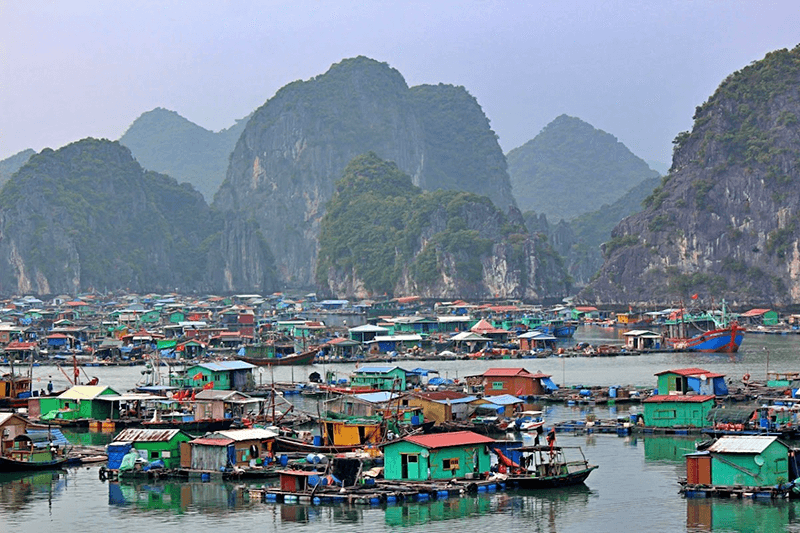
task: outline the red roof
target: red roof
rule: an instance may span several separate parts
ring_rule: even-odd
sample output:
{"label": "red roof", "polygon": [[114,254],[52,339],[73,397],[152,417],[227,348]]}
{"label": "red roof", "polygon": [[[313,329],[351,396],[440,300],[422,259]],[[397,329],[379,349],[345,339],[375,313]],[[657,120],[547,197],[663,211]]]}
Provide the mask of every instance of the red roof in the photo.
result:
{"label": "red roof", "polygon": [[487,321],[485,319],[481,319],[480,321],[470,328],[471,331],[482,334],[487,333],[510,333],[507,331],[502,329],[496,328]]}
{"label": "red roof", "polygon": [[495,443],[494,439],[469,431],[460,431],[456,432],[448,432],[437,434],[420,435],[410,436],[403,439],[404,440],[430,449],[470,445]]}
{"label": "red roof", "polygon": [[684,376],[700,375],[703,374],[709,375],[712,373],[707,370],[699,368],[686,368],[682,369],[676,369],[663,371],[655,374],[657,376],[669,373],[672,373]]}
{"label": "red roof", "polygon": [[579,306],[575,308],[575,309],[580,312],[591,312],[598,311],[598,308],[593,306]]}
{"label": "red roof", "polygon": [[770,311],[770,309],[752,309],[740,315],[741,316],[747,317],[760,316]]}
{"label": "red roof", "polygon": [[6,351],[13,350],[29,350],[33,349],[37,347],[37,342],[25,342],[13,341],[8,344],[5,349]]}
{"label": "red roof", "polygon": [[702,403],[715,398],[715,395],[655,395],[644,400],[644,403],[659,403],[668,402],[691,403]]}
{"label": "red roof", "polygon": [[464,398],[469,396],[461,392],[455,391],[433,391],[429,392],[423,392],[416,395],[421,398],[433,401],[451,400]]}
{"label": "red roof", "polygon": [[532,374],[524,368],[490,368],[485,371],[482,375],[484,377],[508,377],[519,376],[532,377]]}

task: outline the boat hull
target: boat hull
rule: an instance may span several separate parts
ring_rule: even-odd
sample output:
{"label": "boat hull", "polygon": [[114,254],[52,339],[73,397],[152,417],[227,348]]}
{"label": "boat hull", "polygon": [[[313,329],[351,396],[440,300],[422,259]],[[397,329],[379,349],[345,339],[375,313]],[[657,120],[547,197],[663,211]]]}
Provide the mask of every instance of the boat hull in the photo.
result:
{"label": "boat hull", "polygon": [[586,468],[569,474],[543,477],[525,476],[512,475],[508,477],[507,482],[521,489],[545,489],[563,487],[583,484],[589,475],[597,466],[590,465]]}
{"label": "boat hull", "polygon": [[668,339],[668,343],[675,349],[690,351],[721,353],[733,353],[737,352],[744,338],[744,329],[736,326],[732,326],[728,328],[719,329],[701,333],[693,337],[684,339],[678,338]]}
{"label": "boat hull", "polygon": [[0,456],[0,473],[19,472],[46,470],[53,470],[60,469],[66,464],[67,459],[62,457],[54,460],[37,462],[19,461],[6,457]]}

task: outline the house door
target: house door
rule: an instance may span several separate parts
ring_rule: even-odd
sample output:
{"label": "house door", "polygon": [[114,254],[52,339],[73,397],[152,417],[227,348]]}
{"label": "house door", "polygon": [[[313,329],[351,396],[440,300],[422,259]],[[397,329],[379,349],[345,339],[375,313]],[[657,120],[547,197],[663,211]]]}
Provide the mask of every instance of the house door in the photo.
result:
{"label": "house door", "polygon": [[419,479],[419,456],[416,454],[401,454],[401,479]]}

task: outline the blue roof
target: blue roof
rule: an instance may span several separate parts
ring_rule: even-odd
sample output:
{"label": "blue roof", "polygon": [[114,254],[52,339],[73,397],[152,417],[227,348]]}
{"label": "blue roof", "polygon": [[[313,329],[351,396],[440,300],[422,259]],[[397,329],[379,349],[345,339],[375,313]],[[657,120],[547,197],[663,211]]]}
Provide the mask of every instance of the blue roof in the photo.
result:
{"label": "blue roof", "polygon": [[475,396],[467,396],[462,398],[449,399],[439,400],[433,400],[434,402],[444,404],[453,404],[468,403],[473,401],[478,398]]}
{"label": "blue roof", "polygon": [[69,446],[70,443],[63,434],[60,429],[53,428],[47,429],[32,429],[28,428],[25,432],[29,435],[41,435],[49,438],[45,441],[35,443],[35,447],[42,448],[50,445],[50,443],[60,446]]}
{"label": "blue roof", "polygon": [[256,366],[243,361],[215,361],[217,362],[201,363],[197,366],[216,372],[218,371],[249,370]]}
{"label": "blue roof", "polygon": [[426,376],[430,373],[440,374],[437,370],[420,368],[416,368],[412,370],[409,373],[418,375],[422,376]]}
{"label": "blue roof", "polygon": [[398,397],[397,393],[393,396],[391,392],[387,391],[377,391],[379,392],[370,393],[354,394],[353,396],[359,399],[372,403],[383,403],[387,402],[392,399]]}
{"label": "blue roof", "polygon": [[515,396],[508,394],[492,396],[485,397],[486,400],[490,401],[494,404],[499,405],[511,405],[517,403],[523,403],[523,400]]}

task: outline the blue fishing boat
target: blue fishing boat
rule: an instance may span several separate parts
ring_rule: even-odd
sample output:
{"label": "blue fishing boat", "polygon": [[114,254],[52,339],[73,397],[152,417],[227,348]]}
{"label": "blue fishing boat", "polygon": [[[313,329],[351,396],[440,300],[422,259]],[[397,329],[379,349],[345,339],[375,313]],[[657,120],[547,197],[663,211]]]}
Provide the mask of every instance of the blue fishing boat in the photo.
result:
{"label": "blue fishing boat", "polygon": [[665,324],[667,329],[666,340],[667,345],[676,350],[706,352],[731,353],[737,352],[744,338],[745,330],[727,311],[723,301],[721,312],[711,312],[695,313],[685,312],[683,308],[675,312]]}

